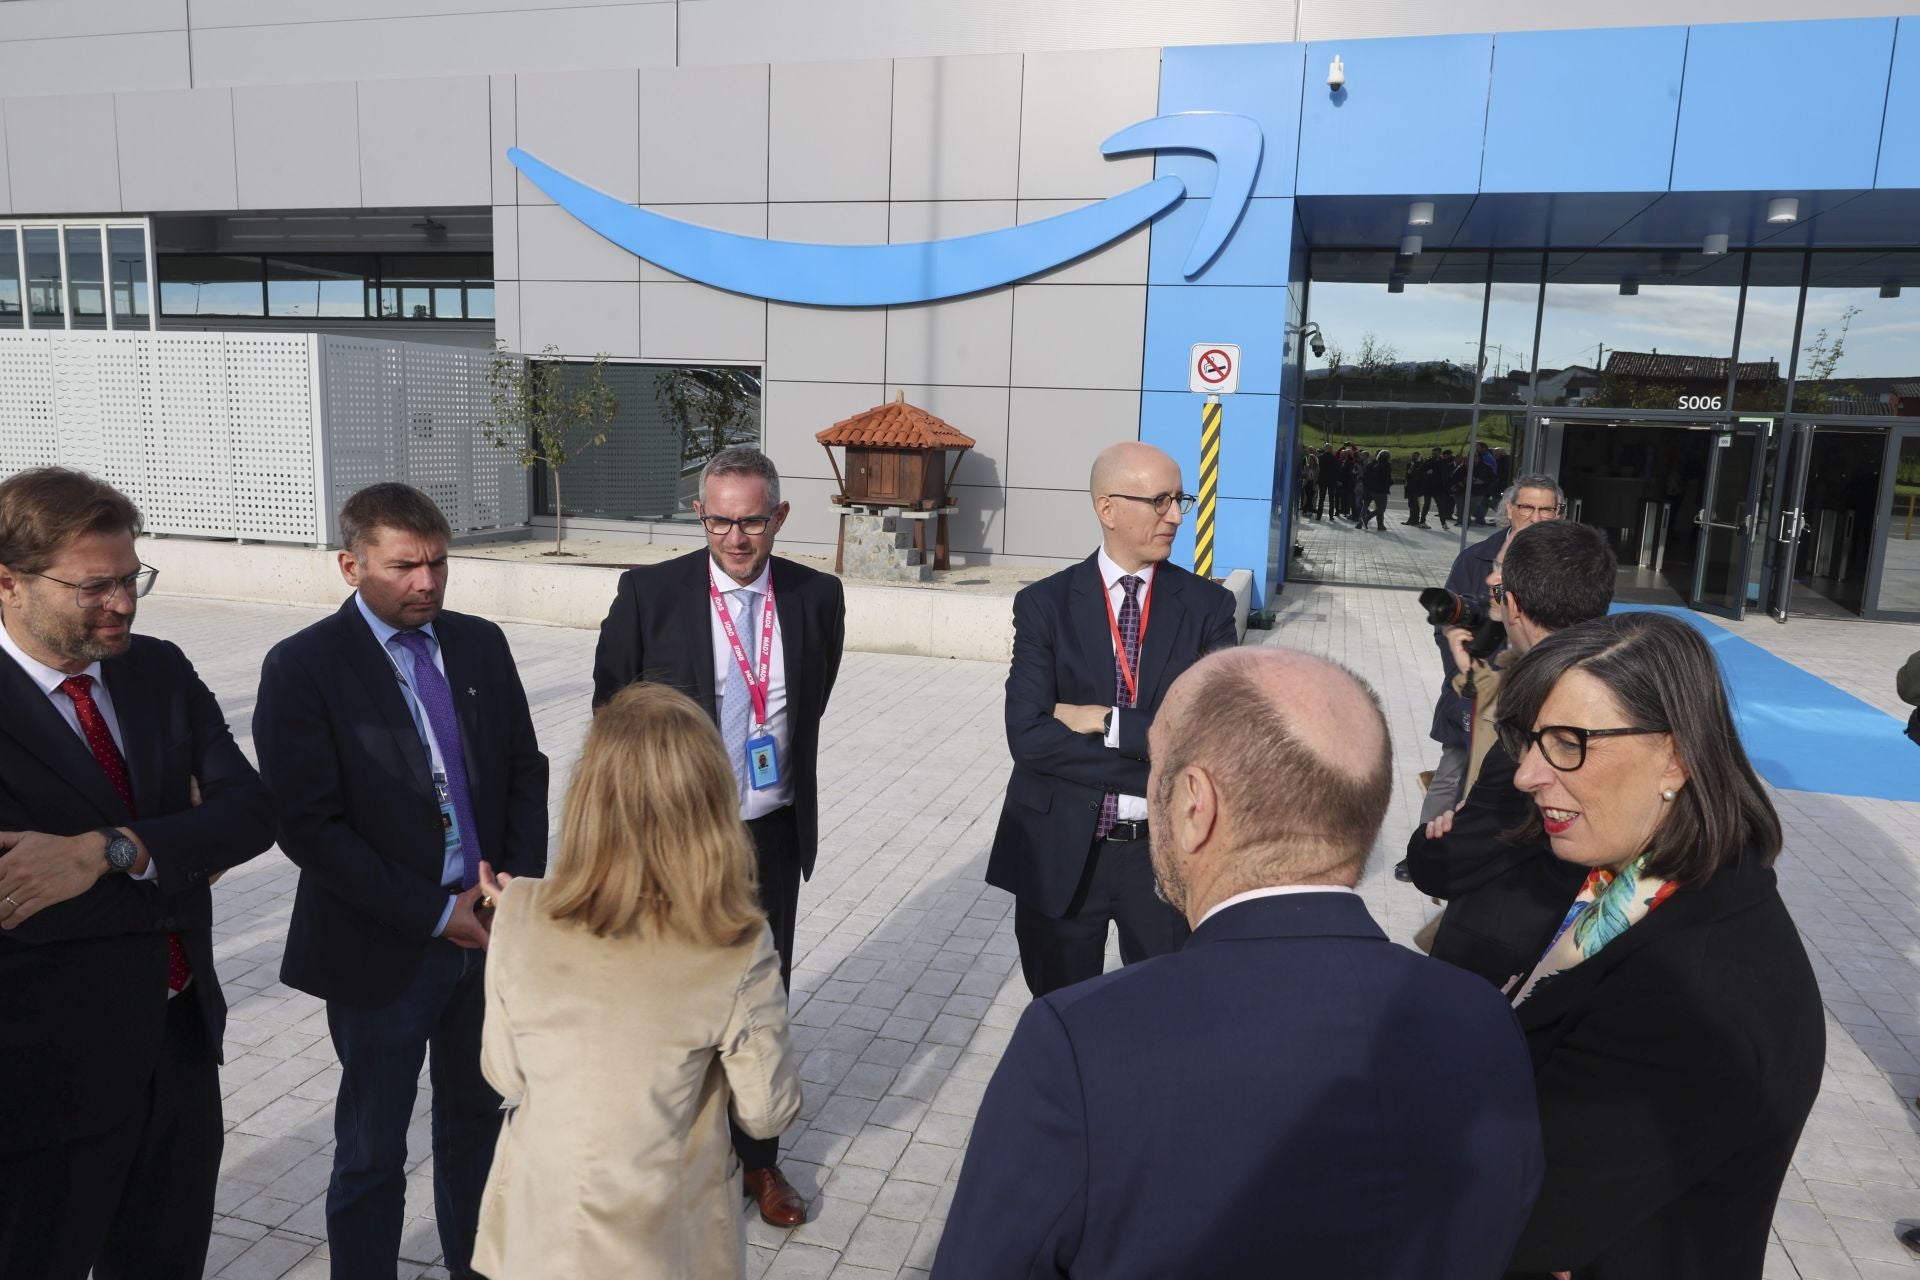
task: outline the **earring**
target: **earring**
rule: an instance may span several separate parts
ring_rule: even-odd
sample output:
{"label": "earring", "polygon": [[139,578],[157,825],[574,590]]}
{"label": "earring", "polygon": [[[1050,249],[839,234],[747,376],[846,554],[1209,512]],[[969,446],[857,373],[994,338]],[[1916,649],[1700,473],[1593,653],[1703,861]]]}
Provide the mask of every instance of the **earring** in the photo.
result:
{"label": "earring", "polygon": [[1662,791],[1661,795],[1664,802],[1670,802],[1674,800],[1676,793],[1673,789],[1667,789]]}

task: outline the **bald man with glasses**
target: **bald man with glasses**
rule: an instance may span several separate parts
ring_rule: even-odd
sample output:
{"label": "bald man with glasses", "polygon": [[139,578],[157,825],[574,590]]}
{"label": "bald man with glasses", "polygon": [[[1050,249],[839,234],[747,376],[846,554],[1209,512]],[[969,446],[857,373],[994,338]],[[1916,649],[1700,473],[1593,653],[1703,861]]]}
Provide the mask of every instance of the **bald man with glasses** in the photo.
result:
{"label": "bald man with glasses", "polygon": [[1167,687],[1204,654],[1236,644],[1233,595],[1170,562],[1173,542],[1195,498],[1182,490],[1179,467],[1165,452],[1141,442],[1127,442],[1107,447],[1095,461],[1090,478],[1092,505],[1102,531],[1102,546],[1086,560],[1021,590],[1014,601],[1015,641],[1006,691],[1006,724],[1013,767],[985,878],[1015,896],[1015,931],[1025,980],[1035,997],[1101,974],[1110,924],[1117,927],[1124,964],[1179,950],[1189,933],[1186,921],[1155,894],[1147,834],[1148,732]]}

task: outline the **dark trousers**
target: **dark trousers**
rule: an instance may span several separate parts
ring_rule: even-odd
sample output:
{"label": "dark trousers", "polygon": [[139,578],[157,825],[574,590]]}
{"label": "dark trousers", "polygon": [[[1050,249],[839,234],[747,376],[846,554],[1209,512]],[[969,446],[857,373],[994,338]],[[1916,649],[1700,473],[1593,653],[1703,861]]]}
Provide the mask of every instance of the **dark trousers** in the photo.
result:
{"label": "dark trousers", "polygon": [[[797,821],[791,805],[746,823],[756,852],[759,897],[769,923],[780,962],[782,981],[790,989],[797,906],[802,877]],[[729,1123],[733,1146],[744,1170],[766,1169],[778,1163],[778,1138],[756,1139]]]}
{"label": "dark trousers", "polygon": [[1109,922],[1118,927],[1122,960],[1125,965],[1180,950],[1190,933],[1186,919],[1156,895],[1148,840],[1144,837],[1129,841],[1095,840],[1074,899],[1063,917],[1055,919],[1023,902],[1016,901],[1014,927],[1024,977],[1035,998],[1098,975],[1103,971]]}
{"label": "dark trousers", "polygon": [[430,1059],[432,1157],[436,1219],[446,1267],[455,1279],[468,1276],[481,1199],[501,1122],[500,1099],[480,1070],[481,1031],[484,1015],[484,952],[437,939],[428,943],[419,973],[397,1000],[380,1009],[359,1009],[330,1001],[327,1020],[342,1072],[335,1114],[336,1154],[325,1207],[333,1280],[390,1280],[395,1276],[403,1226],[408,1130],[423,1059]]}
{"label": "dark trousers", "polygon": [[[191,986],[168,1004],[162,1048],[150,1077],[125,1083],[140,1096],[127,1118],[104,1132],[49,1148],[0,1154],[0,1276],[56,1280],[101,1280],[201,1280],[208,1248],[224,1133],[216,1053],[209,1045],[197,1005],[197,988]],[[7,1106],[31,1106],[31,1099],[12,1098]]]}

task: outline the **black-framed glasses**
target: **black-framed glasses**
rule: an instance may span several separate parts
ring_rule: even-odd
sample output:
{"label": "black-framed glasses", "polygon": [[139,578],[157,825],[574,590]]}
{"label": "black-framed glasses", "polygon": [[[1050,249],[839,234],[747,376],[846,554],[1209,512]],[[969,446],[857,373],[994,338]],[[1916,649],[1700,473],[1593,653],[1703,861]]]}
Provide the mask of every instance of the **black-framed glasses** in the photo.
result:
{"label": "black-framed glasses", "polygon": [[1507,597],[1507,590],[1503,582],[1489,584],[1489,592],[1491,599],[1495,602],[1504,604]]}
{"label": "black-framed glasses", "polygon": [[84,610],[103,607],[111,602],[123,590],[133,599],[141,598],[150,592],[157,578],[158,570],[143,563],[140,570],[123,578],[101,577],[89,578],[77,583],[57,578],[44,573],[31,575],[74,589],[77,608]]}
{"label": "black-framed glasses", "polygon": [[1111,493],[1105,496],[1122,499],[1149,504],[1157,515],[1164,515],[1170,505],[1177,503],[1181,514],[1189,513],[1197,500],[1196,494],[1180,492],[1178,493],[1163,493],[1150,496],[1133,495],[1122,493]]}
{"label": "black-framed glasses", "polygon": [[747,517],[733,518],[714,516],[701,516],[700,521],[707,533],[716,536],[725,536],[737,525],[747,536],[758,536],[763,534],[771,527],[772,515],[756,515]]}
{"label": "black-framed glasses", "polygon": [[1523,514],[1530,518],[1543,518],[1556,516],[1562,511],[1562,504],[1556,503],[1545,505],[1536,505],[1514,501],[1511,505],[1515,512]]}
{"label": "black-framed glasses", "polygon": [[1547,725],[1532,731],[1511,720],[1500,720],[1498,730],[1503,747],[1516,762],[1520,762],[1531,747],[1539,746],[1543,758],[1551,767],[1563,772],[1577,771],[1584,764],[1590,741],[1598,738],[1647,735],[1671,732],[1667,727],[1635,726],[1607,728],[1591,728],[1563,725]]}

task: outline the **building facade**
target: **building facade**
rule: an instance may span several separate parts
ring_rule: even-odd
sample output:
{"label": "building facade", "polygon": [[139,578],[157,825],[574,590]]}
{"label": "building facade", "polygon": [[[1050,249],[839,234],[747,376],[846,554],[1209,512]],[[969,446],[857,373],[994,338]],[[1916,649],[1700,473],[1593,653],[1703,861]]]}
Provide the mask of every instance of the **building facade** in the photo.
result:
{"label": "building facade", "polygon": [[1610,530],[1635,589],[1712,609],[1920,616],[1920,550],[1907,562],[1920,459],[1920,19],[1892,7],[1700,3],[1555,6],[1112,1],[903,5],[885,0],[661,0],[657,3],[221,0],[0,0],[0,328],[251,328],[371,334],[613,362],[623,407],[615,444],[568,465],[569,521],[691,540],[685,479],[716,446],[757,438],[780,465],[795,509],[785,540],[831,550],[834,479],[815,432],[900,393],[977,439],[955,478],[954,560],[1058,565],[1091,549],[1084,483],[1093,454],[1117,438],[1162,444],[1199,488],[1202,350],[1238,348],[1220,449],[1214,569],[1250,568],[1262,603],[1296,578],[1428,585],[1459,543],[1400,532],[1358,551],[1298,501],[1323,445],[1390,450],[1402,486],[1410,454],[1496,445],[1504,467],[1465,473],[1481,489],[1518,470],[1558,474],[1582,518]]}

